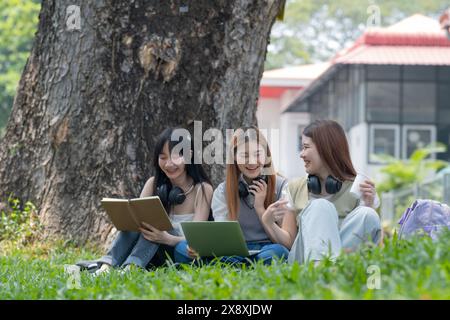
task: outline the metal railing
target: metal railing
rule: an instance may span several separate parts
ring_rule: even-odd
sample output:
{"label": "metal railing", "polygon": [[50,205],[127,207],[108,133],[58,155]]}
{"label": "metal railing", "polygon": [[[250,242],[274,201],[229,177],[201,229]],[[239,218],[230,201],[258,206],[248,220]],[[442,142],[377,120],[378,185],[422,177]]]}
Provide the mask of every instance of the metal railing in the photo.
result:
{"label": "metal railing", "polygon": [[414,185],[414,187],[390,191],[381,195],[381,220],[391,226],[395,226],[400,218],[402,213],[413,203],[415,199],[432,199],[443,203],[450,204],[450,173],[445,173],[444,175],[436,177],[427,181]]}

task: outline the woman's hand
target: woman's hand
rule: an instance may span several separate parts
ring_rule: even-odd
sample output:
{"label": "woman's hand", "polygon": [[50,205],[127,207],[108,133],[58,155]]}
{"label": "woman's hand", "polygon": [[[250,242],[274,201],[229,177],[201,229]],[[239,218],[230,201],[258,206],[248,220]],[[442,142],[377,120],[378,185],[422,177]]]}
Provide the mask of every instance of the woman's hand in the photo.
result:
{"label": "woman's hand", "polygon": [[157,243],[169,245],[172,245],[173,236],[169,234],[169,233],[165,231],[161,231],[158,229],[144,222],[142,222],[142,226],[140,229],[141,233],[143,234],[144,238],[150,241]]}
{"label": "woman's hand", "polygon": [[369,180],[365,180],[364,182],[360,184],[360,192],[361,190],[363,200],[366,206],[373,207],[376,195],[375,183]]}
{"label": "woman's hand", "polygon": [[280,223],[283,219],[284,216],[289,210],[286,205],[290,201],[286,200],[278,200],[270,205],[265,211],[262,217],[262,221],[267,224]]}
{"label": "woman's hand", "polygon": [[196,259],[200,257],[198,253],[193,249],[189,246],[187,246],[187,252],[190,258],[191,257],[192,259]]}
{"label": "woman's hand", "polygon": [[255,198],[254,202],[254,206],[257,211],[260,210],[262,213],[265,209],[264,206],[264,202],[266,197],[267,191],[267,183],[263,180],[254,180],[252,185],[249,186],[249,192],[253,194]]}

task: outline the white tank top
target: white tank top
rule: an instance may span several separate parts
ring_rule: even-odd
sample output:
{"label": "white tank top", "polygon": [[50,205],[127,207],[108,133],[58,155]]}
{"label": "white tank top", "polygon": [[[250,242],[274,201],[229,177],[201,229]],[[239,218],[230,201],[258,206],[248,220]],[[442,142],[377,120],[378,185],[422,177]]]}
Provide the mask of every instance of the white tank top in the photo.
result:
{"label": "white tank top", "polygon": [[195,213],[190,213],[186,214],[170,214],[169,217],[174,228],[175,229],[173,229],[176,236],[183,236],[184,238],[184,234],[181,227],[180,222],[191,221],[193,220],[194,214]]}

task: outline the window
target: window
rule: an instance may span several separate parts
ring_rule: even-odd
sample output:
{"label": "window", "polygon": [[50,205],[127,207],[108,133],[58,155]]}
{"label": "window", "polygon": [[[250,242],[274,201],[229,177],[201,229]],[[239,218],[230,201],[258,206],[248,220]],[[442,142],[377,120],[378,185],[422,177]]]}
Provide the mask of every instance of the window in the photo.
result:
{"label": "window", "polygon": [[370,126],[369,158],[369,163],[383,163],[376,156],[387,155],[398,158],[399,157],[400,143],[400,130],[398,125],[393,125],[375,124]]}
{"label": "window", "polygon": [[[438,125],[437,132],[437,140],[442,143],[443,143],[448,146],[450,146],[450,125]],[[448,151],[439,153],[436,155],[438,159],[446,161],[450,161],[450,148],[447,148],[447,150]]]}
{"label": "window", "polygon": [[[420,125],[404,125],[403,128],[403,158],[405,159],[409,158],[416,149],[423,148],[431,144],[436,142],[436,130],[434,126]],[[435,156],[432,157],[435,158]]]}
{"label": "window", "polygon": [[322,87],[321,91],[319,91],[319,104],[320,106],[318,110],[318,117],[321,119],[328,119],[329,117],[329,96],[327,91],[325,87]]}
{"label": "window", "polygon": [[450,81],[450,67],[447,67],[441,66],[439,67],[438,68],[438,77],[440,81]]}
{"label": "window", "polygon": [[349,70],[348,66],[343,66],[338,72],[336,77],[338,81],[343,81],[347,82],[349,79]]}
{"label": "window", "polygon": [[436,84],[431,82],[403,82],[403,99],[402,122],[407,123],[435,123],[436,119]]}
{"label": "window", "polygon": [[390,65],[368,65],[367,68],[367,74],[368,80],[400,80],[400,66]]}
{"label": "window", "polygon": [[370,122],[389,122],[398,123],[400,119],[400,83],[394,82],[367,82],[367,120]]}
{"label": "window", "polygon": [[308,103],[310,107],[311,117],[311,121],[314,121],[320,118],[319,114],[320,112],[320,97],[318,93],[313,94],[308,100]]}
{"label": "window", "polygon": [[438,115],[437,122],[440,124],[450,124],[450,84],[440,84],[438,88]]}
{"label": "window", "polygon": [[404,66],[403,72],[403,76],[404,80],[418,80],[435,81],[436,77],[436,68],[431,66]]}

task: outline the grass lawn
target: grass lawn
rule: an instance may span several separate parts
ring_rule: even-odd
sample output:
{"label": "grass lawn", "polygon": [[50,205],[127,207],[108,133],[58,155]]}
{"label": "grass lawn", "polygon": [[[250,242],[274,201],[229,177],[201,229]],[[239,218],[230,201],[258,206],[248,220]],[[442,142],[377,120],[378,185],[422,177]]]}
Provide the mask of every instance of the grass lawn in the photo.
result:
{"label": "grass lawn", "polygon": [[[257,265],[246,268],[223,266],[184,267],[178,270],[173,267],[159,268],[153,271],[132,270],[124,273],[114,270],[108,274],[95,277],[86,272],[82,272],[79,277],[79,288],[72,288],[77,279],[65,272],[64,266],[82,259],[91,259],[99,257],[101,253],[93,249],[78,248],[73,245],[60,242],[52,243],[41,243],[24,247],[8,242],[0,242],[0,299],[450,299],[450,232],[442,236],[439,242],[434,243],[428,238],[415,239],[411,241],[399,241],[395,239],[385,239],[384,247],[363,247],[357,252],[342,255],[335,264],[326,261],[314,268],[311,264],[305,265],[276,263],[270,266]],[[379,270],[380,289],[367,289],[373,285],[377,285],[376,279]]]}

